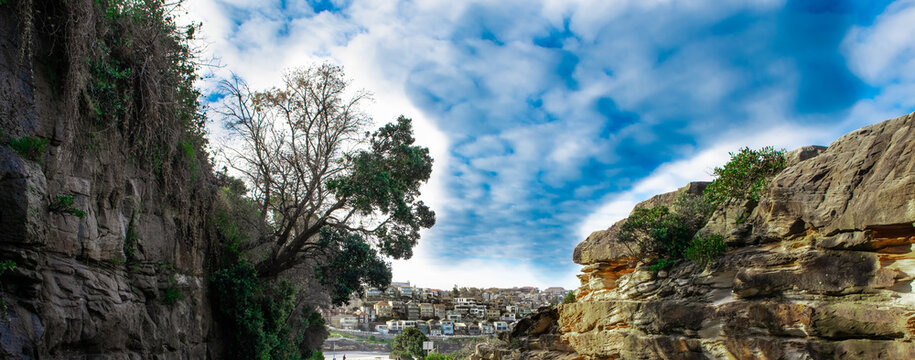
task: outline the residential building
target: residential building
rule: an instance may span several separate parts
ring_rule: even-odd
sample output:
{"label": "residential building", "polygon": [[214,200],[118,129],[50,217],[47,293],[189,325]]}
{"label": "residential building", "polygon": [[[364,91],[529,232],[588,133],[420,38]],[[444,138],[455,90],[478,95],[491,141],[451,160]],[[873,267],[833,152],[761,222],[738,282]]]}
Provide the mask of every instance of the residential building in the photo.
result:
{"label": "residential building", "polygon": [[476,302],[476,300],[472,298],[456,298],[452,301],[455,306],[462,305],[474,305]]}
{"label": "residential building", "polygon": [[500,320],[504,322],[512,322],[516,321],[516,315],[513,313],[504,313],[500,316]]}
{"label": "residential building", "polygon": [[372,300],[376,300],[381,298],[383,294],[384,293],[380,290],[376,288],[370,288],[366,290],[366,298]]}
{"label": "residential building", "polygon": [[406,318],[407,316],[406,305],[401,301],[392,301],[391,304],[393,315],[396,317],[402,318]]}
{"label": "residential building", "polygon": [[424,321],[417,321],[415,325],[416,328],[422,333],[426,335],[429,335],[430,331],[430,327],[428,323]]}
{"label": "residential building", "polygon": [[412,320],[416,320],[420,319],[421,313],[420,309],[420,305],[411,301],[406,304],[406,309],[407,319]]}
{"label": "residential building", "polygon": [[375,331],[381,334],[387,334],[389,333],[389,329],[387,325],[380,325],[380,324],[375,326]]}
{"label": "residential building", "polygon": [[454,334],[457,335],[468,335],[468,327],[465,323],[461,322],[455,322],[454,325]]}
{"label": "residential building", "polygon": [[493,325],[495,332],[505,332],[509,330],[509,328],[508,323],[507,323],[503,321],[498,321],[493,323]]}
{"label": "residential building", "polygon": [[434,304],[433,306],[433,310],[434,312],[433,317],[441,319],[446,318],[448,310],[447,306],[444,304]]}
{"label": "residential building", "polygon": [[488,322],[481,322],[480,325],[481,333],[485,335],[493,334],[494,332],[494,328],[492,323]]}
{"label": "residential building", "polygon": [[440,322],[441,331],[442,335],[454,335],[454,322],[445,320]]}
{"label": "residential building", "polygon": [[429,303],[420,303],[419,306],[420,314],[420,318],[426,319],[434,317],[434,308],[433,304]]}
{"label": "residential building", "polygon": [[398,288],[398,292],[401,297],[406,298],[413,298],[414,294],[413,288],[409,286],[402,286]]}
{"label": "residential building", "polygon": [[498,309],[487,309],[485,313],[485,317],[487,320],[494,321],[499,320],[501,313]]}
{"label": "residential building", "polygon": [[382,318],[390,318],[393,316],[391,304],[385,301],[380,301],[374,304],[374,309],[377,317]]}
{"label": "residential building", "polygon": [[448,312],[446,318],[450,321],[458,322],[462,321],[462,314],[459,313],[453,310],[449,311]]}

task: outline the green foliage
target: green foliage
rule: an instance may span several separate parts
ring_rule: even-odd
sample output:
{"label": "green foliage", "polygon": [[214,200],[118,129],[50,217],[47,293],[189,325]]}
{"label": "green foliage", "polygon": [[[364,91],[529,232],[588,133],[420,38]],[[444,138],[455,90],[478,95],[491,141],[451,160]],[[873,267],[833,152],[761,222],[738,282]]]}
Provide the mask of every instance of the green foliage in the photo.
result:
{"label": "green foliage", "polygon": [[694,238],[685,253],[686,257],[695,263],[701,266],[705,266],[719,258],[727,249],[724,237],[717,234],[711,234],[707,235],[701,235]]}
{"label": "green foliage", "polygon": [[649,267],[649,270],[655,272],[665,269],[671,266],[677,262],[677,260],[666,259],[664,258],[659,258],[655,263]]}
{"label": "green foliage", "polygon": [[347,161],[354,165],[351,172],[327,182],[327,187],[340,198],[345,199],[348,206],[365,215],[378,211],[391,217],[389,221],[372,233],[379,240],[381,252],[396,259],[411,257],[413,248],[420,237],[419,229],[432,227],[435,222],[435,213],[421,201],[416,200],[420,193],[420,186],[430,178],[433,161],[427,148],[414,144],[411,120],[400,115],[396,123],[386,125],[378,129],[370,138],[370,150],[360,152],[353,156],[347,156]]}
{"label": "green foliage", "polygon": [[744,146],[738,153],[730,153],[731,157],[730,161],[722,167],[718,167],[714,169],[715,180],[707,186],[704,192],[707,201],[717,206],[731,200],[748,200],[757,201],[766,189],[771,178],[786,167],[785,151],[767,147],[755,151]]}
{"label": "green foliage", "polygon": [[332,228],[323,228],[321,234],[321,242],[324,247],[330,249],[335,254],[330,262],[317,267],[315,273],[322,284],[333,286],[332,302],[336,305],[341,305],[347,302],[351,294],[355,293],[361,296],[364,292],[364,284],[381,289],[385,288],[390,284],[392,275],[390,267],[365,240],[361,235],[340,229]]}
{"label": "green foliage", "polygon": [[[0,261],[0,276],[2,276],[6,271],[14,269],[16,266],[16,262],[9,260],[5,261]],[[8,306],[4,300],[0,299],[0,316],[2,316],[5,320],[7,317]]]}
{"label": "green foliage", "polygon": [[562,302],[562,304],[568,304],[575,303],[577,300],[574,291],[570,291],[565,297]]}
{"label": "green foliage", "polygon": [[11,260],[6,260],[8,261],[0,261],[0,276],[2,276],[6,271],[15,269],[16,268],[16,264],[15,262]]}
{"label": "green foliage", "polygon": [[437,353],[433,353],[428,355],[425,357],[425,360],[454,360],[454,358],[450,356],[442,354]]}
{"label": "green foliage", "polygon": [[49,206],[49,210],[53,212],[60,213],[66,213],[74,215],[80,218],[86,217],[86,212],[74,206],[74,196],[70,195],[57,195],[54,200]]}
{"label": "green foliage", "polygon": [[[300,340],[299,336],[292,337],[286,321],[295,308],[296,289],[287,281],[282,280],[267,284],[261,282],[253,265],[245,261],[241,261],[217,272],[213,277],[213,285],[217,295],[218,305],[217,309],[227,320],[231,328],[228,332],[235,335],[232,352],[238,359],[301,359],[299,348],[294,340]],[[305,328],[323,327],[324,323],[319,314],[311,310],[303,319]]]}
{"label": "green foliage", "polygon": [[162,293],[162,303],[166,305],[173,305],[178,301],[184,299],[184,295],[175,283],[170,283],[169,286],[164,289]]}
{"label": "green foliage", "polygon": [[23,158],[29,160],[41,163],[42,157],[46,150],[48,139],[26,136],[18,139],[13,138],[9,140],[8,146]]}
{"label": "green foliage", "polygon": [[694,229],[688,226],[689,221],[682,216],[672,212],[665,206],[660,205],[650,208],[636,208],[619,230],[618,240],[623,243],[637,243],[643,253],[653,257],[681,258],[691,238],[698,229]]}
{"label": "green foliage", "polygon": [[322,352],[318,350],[314,350],[306,359],[307,360],[325,360],[324,356]]}
{"label": "green foliage", "polygon": [[417,329],[411,327],[403,330],[402,333],[395,336],[394,341],[391,347],[391,354],[400,359],[423,359],[425,356],[425,352],[422,348],[422,343],[429,340],[424,334]]}

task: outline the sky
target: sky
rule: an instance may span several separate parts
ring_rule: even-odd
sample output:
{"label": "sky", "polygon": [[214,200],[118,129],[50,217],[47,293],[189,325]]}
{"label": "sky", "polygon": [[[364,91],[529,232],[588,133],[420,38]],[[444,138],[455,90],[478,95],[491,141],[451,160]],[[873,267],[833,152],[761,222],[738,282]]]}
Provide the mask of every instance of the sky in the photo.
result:
{"label": "sky", "polygon": [[[550,286],[577,287],[580,267],[572,262],[573,248],[593,231],[604,229],[626,216],[637,202],[697,180],[710,180],[712,169],[725,163],[729,153],[745,146],[793,149],[805,145],[826,145],[849,130],[913,112],[915,102],[915,1],[765,0],[744,1],[586,0],[461,1],[457,0],[332,0],[310,1],[244,0],[187,0],[185,19],[202,23],[202,56],[221,66],[204,68],[209,77],[201,84],[207,101],[218,101],[215,83],[236,73],[257,90],[279,85],[284,70],[324,62],[343,66],[352,88],[372,91],[375,100],[364,107],[379,126],[402,114],[413,119],[418,144],[429,147],[435,160],[432,178],[423,188],[423,200],[437,212],[437,226],[425,231],[412,259],[393,262],[394,280],[447,289],[453,286]],[[222,142],[218,120],[210,124],[212,142]]]}

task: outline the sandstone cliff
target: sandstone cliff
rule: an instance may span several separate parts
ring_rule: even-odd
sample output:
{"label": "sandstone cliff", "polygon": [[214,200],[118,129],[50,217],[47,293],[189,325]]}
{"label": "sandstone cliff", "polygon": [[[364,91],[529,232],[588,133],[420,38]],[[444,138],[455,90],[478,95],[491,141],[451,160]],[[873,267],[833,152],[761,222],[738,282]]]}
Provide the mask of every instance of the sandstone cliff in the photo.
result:
{"label": "sandstone cliff", "polygon": [[[915,354],[915,298],[911,288],[915,274],[915,113],[856,130],[838,139],[828,147],[804,147],[788,154],[789,166],[772,180],[767,193],[756,203],[732,204],[716,211],[704,230],[726,235],[728,252],[705,269],[683,260],[666,271],[653,272],[615,239],[622,222],[591,235],[575,249],[574,262],[583,265],[577,302],[560,306],[557,321],[561,336],[537,338],[553,346],[568,346],[577,356],[592,359],[906,359]],[[521,347],[515,353],[479,348],[477,358],[536,358],[544,357]],[[655,197],[638,206],[669,204],[676,198],[676,192]],[[678,191],[698,193],[705,184],[692,183]],[[740,213],[747,213],[741,221],[735,221]]]}

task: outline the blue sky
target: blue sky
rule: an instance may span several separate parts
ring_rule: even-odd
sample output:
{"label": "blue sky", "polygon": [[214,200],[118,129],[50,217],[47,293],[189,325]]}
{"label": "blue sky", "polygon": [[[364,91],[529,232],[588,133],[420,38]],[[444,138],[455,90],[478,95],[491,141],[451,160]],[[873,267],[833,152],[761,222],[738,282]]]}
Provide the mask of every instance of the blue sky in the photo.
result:
{"label": "blue sky", "polygon": [[205,55],[216,57],[224,67],[212,70],[215,81],[234,71],[259,89],[277,84],[284,69],[324,61],[343,65],[354,86],[374,92],[376,100],[366,108],[379,124],[403,114],[414,119],[419,142],[430,147],[436,160],[433,179],[423,192],[439,216],[436,227],[426,232],[413,260],[394,262],[395,279],[432,287],[471,286],[576,286],[579,267],[571,262],[572,248],[592,231],[606,228],[629,212],[633,204],[659,192],[670,191],[692,180],[708,179],[712,168],[726,161],[728,152],[745,145],[792,148],[810,144],[827,144],[848,130],[915,111],[915,1],[674,1],[652,0],[612,1],[335,1],[190,0],[188,19],[204,22]]}

